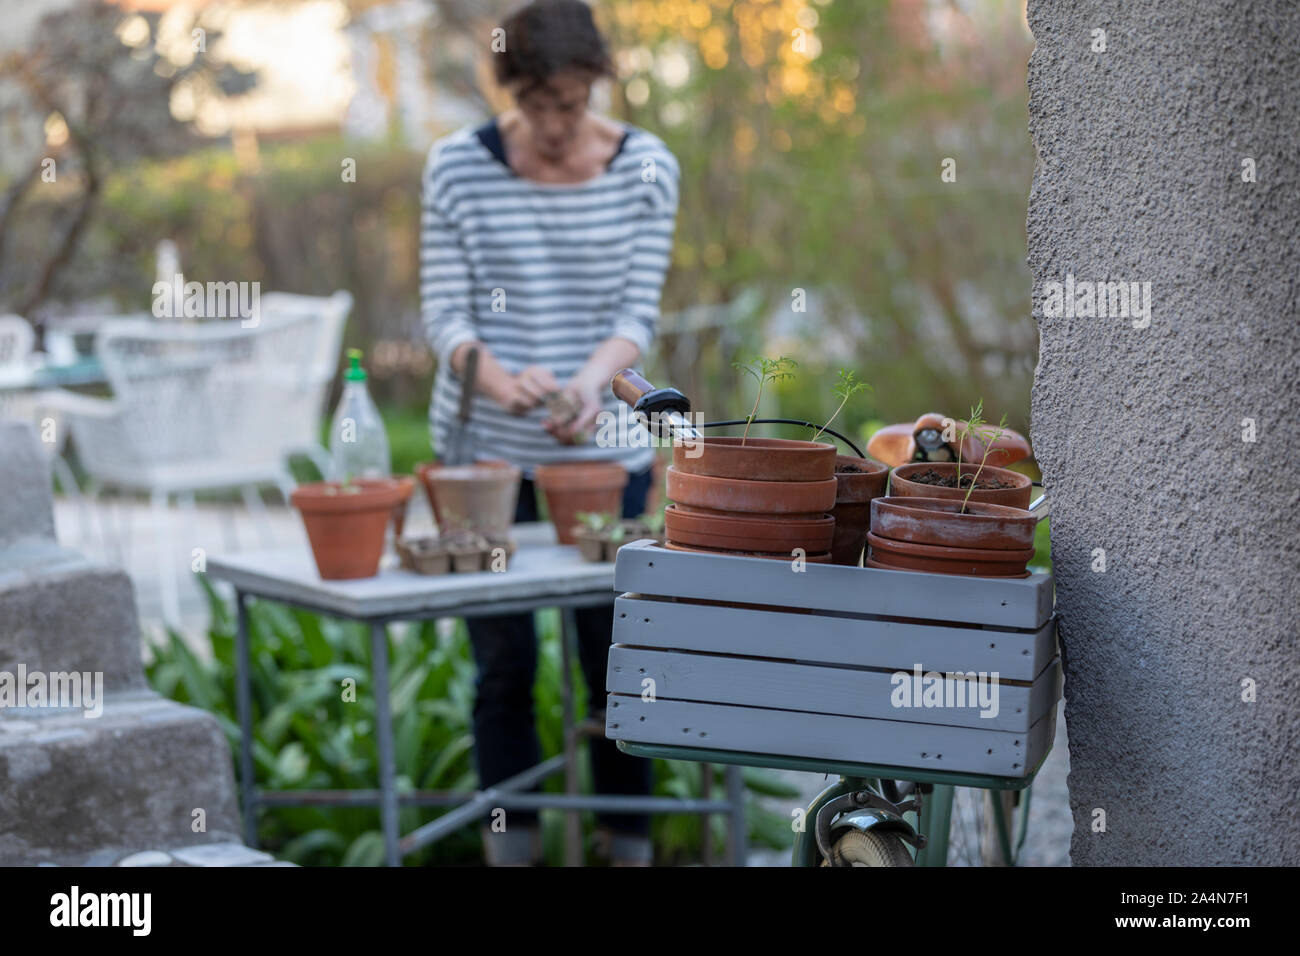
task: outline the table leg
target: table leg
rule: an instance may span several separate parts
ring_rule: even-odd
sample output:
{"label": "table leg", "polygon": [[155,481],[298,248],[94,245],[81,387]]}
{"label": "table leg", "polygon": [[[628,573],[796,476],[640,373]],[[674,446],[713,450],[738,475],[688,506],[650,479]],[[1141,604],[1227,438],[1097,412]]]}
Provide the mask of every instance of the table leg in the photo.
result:
{"label": "table leg", "polygon": [[243,819],[244,841],[249,847],[257,847],[257,811],[255,791],[252,732],[250,655],[248,625],[247,596],[236,589],[235,599],[237,615],[236,656],[236,678],[237,714],[240,727],[240,785]]}
{"label": "table leg", "polygon": [[392,720],[390,705],[387,635],[385,624],[371,623],[372,672],[375,688],[375,714],[380,776],[381,804],[381,816],[385,850],[386,866],[401,866],[401,857],[398,846],[399,827]]}
{"label": "table leg", "polygon": [[725,777],[728,801],[731,807],[730,816],[729,865],[742,867],[747,865],[747,825],[745,815],[745,792],[741,767],[734,765],[728,765],[725,772]]}
{"label": "table leg", "polygon": [[[576,795],[579,788],[574,705],[572,679],[571,640],[576,639],[576,624],[573,608],[561,608],[560,613],[560,633],[562,678],[561,682],[563,709],[563,733],[565,764],[565,794]],[[578,810],[566,810],[564,830],[564,858],[566,866],[582,866],[581,840],[581,822]]]}

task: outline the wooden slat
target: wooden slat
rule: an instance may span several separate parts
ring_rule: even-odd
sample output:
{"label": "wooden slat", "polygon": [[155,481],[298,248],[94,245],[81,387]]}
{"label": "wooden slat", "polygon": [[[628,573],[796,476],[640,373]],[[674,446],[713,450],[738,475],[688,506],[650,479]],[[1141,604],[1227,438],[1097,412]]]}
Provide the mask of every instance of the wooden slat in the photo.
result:
{"label": "wooden slat", "polygon": [[997,730],[1027,732],[1059,699],[1059,662],[1054,662],[1030,687],[987,681],[983,683],[989,706],[980,708],[974,682],[948,681],[942,690],[961,691],[963,706],[923,706],[924,698],[914,692],[917,684],[910,669],[906,674],[906,698],[895,693],[897,679],[888,672],[804,664],[743,657],[728,657],[655,650],[615,645],[609,653],[607,692],[637,696],[648,694],[660,700],[681,700]]}
{"label": "wooden slat", "polygon": [[615,590],[645,594],[883,616],[1039,630],[1051,616],[1053,599],[1051,576],[1039,573],[1023,579],[1007,580],[810,564],[797,573],[789,561],[668,551],[647,540],[624,546],[617,555]]}
{"label": "wooden slat", "polygon": [[607,699],[606,734],[610,739],[767,754],[796,755],[813,760],[833,760],[1022,778],[1034,769],[1050,747],[1054,735],[1056,708],[1052,708],[1025,733],[746,707],[657,699],[648,703],[637,696],[610,694]]}
{"label": "wooden slat", "polygon": [[651,599],[625,594],[616,600],[614,642],[620,644],[876,668],[907,669],[919,662],[927,671],[997,672],[1006,680],[1033,681],[1056,656],[1055,625],[1050,621],[1036,632],[992,630],[890,620],[739,608]]}

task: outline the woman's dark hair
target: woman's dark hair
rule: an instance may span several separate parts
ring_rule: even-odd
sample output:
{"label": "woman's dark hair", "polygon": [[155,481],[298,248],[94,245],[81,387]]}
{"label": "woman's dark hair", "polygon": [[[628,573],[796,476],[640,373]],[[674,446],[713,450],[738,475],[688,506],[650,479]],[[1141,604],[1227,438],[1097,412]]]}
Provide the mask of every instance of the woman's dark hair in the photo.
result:
{"label": "woman's dark hair", "polygon": [[509,15],[502,24],[505,34],[504,50],[494,54],[496,79],[504,86],[523,80],[527,90],[546,84],[551,77],[566,70],[578,70],[601,76],[613,75],[613,67],[604,38],[595,25],[590,7],[581,0],[533,0]]}

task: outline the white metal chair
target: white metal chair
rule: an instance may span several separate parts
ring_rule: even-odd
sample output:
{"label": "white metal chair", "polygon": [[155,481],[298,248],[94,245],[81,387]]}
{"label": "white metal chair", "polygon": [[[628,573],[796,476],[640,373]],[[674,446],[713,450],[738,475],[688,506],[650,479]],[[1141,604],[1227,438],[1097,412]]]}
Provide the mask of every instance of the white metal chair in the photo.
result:
{"label": "white metal chair", "polygon": [[186,325],[145,321],[116,323],[98,333],[95,347],[114,395],[108,400],[62,392],[57,403],[66,411],[82,465],[95,487],[149,492],[158,534],[158,569],[166,622],[180,621],[176,562],[171,550],[167,505],[174,494],[192,508],[195,491],[239,488],[250,511],[266,516],[258,485],[275,484],[287,501],[295,483],[287,468],[287,450],[302,442],[304,408],[320,406],[321,390],[315,379],[326,325],[314,314],[272,315],[264,311],[257,327],[244,328],[235,320]]}
{"label": "white metal chair", "polygon": [[310,316],[320,323],[315,350],[308,364],[304,387],[281,412],[285,419],[285,433],[288,438],[285,454],[305,454],[316,466],[323,478],[327,476],[329,454],[320,442],[322,419],[332,383],[339,367],[344,328],[354,300],[348,292],[340,290],[327,297],[308,296],[285,293],[268,293],[260,296],[260,316],[273,319],[300,316]]}

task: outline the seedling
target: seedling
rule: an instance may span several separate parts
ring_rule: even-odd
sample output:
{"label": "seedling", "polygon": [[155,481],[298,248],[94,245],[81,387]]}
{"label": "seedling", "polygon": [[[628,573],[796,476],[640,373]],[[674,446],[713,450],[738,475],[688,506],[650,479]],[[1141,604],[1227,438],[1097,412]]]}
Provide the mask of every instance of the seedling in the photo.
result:
{"label": "seedling", "polygon": [[814,442],[825,431],[838,415],[850,398],[863,391],[869,391],[873,389],[868,383],[857,381],[854,371],[841,368],[838,372],[838,381],[832,389],[833,395],[841,399],[840,404],[830,418],[818,431],[813,437]]}
{"label": "seedling", "polygon": [[983,468],[992,449],[993,443],[1006,432],[1006,415],[1004,414],[997,426],[987,426],[982,416],[982,399],[971,409],[969,418],[958,437],[957,448],[957,463],[956,474],[959,488],[962,475],[962,448],[965,438],[973,436],[979,439],[984,445],[984,452],[978,468],[972,477],[959,513],[965,513],[969,499],[976,485]]}
{"label": "seedling", "polygon": [[749,429],[755,419],[765,385],[769,382],[777,382],[795,377],[793,370],[798,364],[792,359],[782,356],[775,359],[756,357],[748,363],[733,362],[733,367],[754,378],[758,385],[755,401],[751,412],[746,419],[746,425],[742,438],[742,448],[745,444]]}
{"label": "seedling", "polygon": [[598,534],[603,532],[617,521],[612,513],[599,513],[579,512],[576,516],[577,521],[588,530]]}

